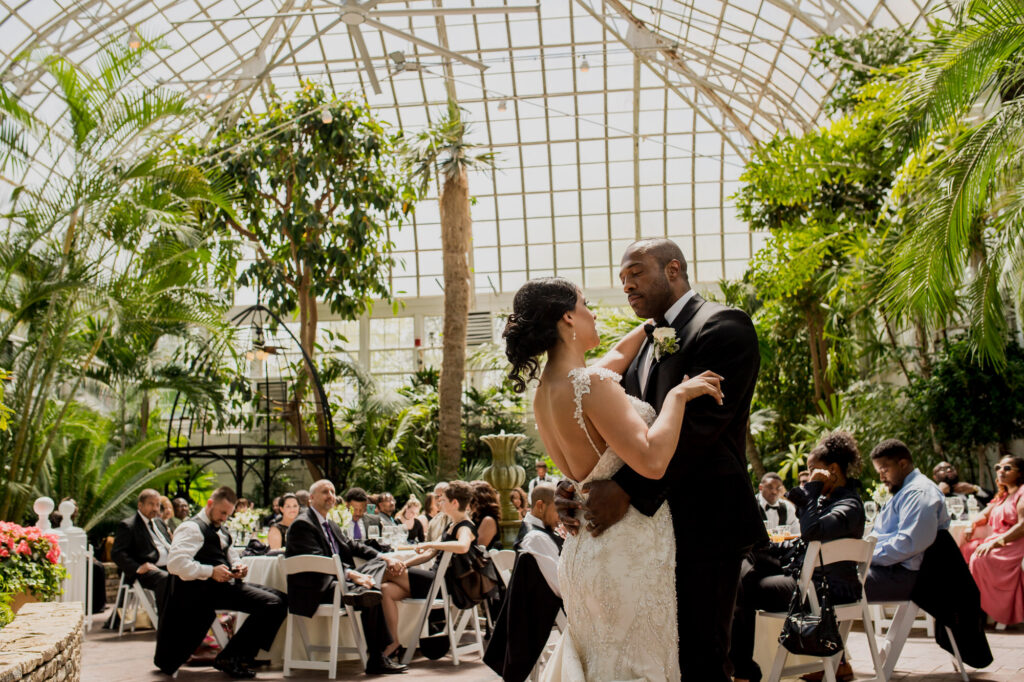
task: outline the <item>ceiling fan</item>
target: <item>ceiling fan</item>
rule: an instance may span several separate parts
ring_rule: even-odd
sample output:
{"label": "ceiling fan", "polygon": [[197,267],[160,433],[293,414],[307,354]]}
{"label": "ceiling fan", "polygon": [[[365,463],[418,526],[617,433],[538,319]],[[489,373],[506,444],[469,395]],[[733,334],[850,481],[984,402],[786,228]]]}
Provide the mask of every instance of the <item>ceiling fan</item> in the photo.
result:
{"label": "ceiling fan", "polygon": [[[362,30],[364,26],[388,33],[414,44],[428,51],[463,63],[483,71],[487,68],[485,64],[442,46],[423,39],[411,33],[384,23],[383,19],[428,16],[438,17],[464,15],[505,14],[539,12],[540,4],[511,6],[457,7],[444,7],[439,4],[426,7],[405,7],[398,9],[379,9],[378,5],[385,4],[390,0],[342,0],[328,3],[331,7],[323,7],[264,15],[243,15],[219,18],[199,18],[176,22],[176,24],[205,22],[246,21],[314,15],[332,15],[339,17],[326,28],[344,23],[357,49],[371,86],[376,94],[381,94],[380,84]],[[419,70],[419,64],[405,60],[404,55],[401,63],[393,58],[397,70]]]}
{"label": "ceiling fan", "polygon": [[394,51],[388,54],[389,59],[393,62],[393,66],[389,71],[389,78],[401,73],[406,72],[416,72],[424,70],[423,64],[417,60],[408,60],[404,52],[400,51]]}

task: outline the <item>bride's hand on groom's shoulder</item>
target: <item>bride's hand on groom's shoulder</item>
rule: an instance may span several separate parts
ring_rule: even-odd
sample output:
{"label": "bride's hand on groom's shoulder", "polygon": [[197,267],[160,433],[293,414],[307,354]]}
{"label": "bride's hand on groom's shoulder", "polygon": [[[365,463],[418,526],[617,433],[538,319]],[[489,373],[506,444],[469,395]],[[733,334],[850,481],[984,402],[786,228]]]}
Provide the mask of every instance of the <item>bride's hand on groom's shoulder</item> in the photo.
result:
{"label": "bride's hand on groom's shoulder", "polygon": [[573,483],[563,479],[557,484],[555,494],[555,505],[558,513],[559,521],[568,533],[574,535],[579,531],[579,522],[576,518],[575,511],[583,506],[574,499],[575,487]]}
{"label": "bride's hand on groom's shoulder", "polygon": [[706,370],[696,377],[684,376],[683,382],[676,386],[673,390],[679,393],[682,397],[687,402],[703,395],[710,395],[719,405],[723,404],[724,395],[721,389],[721,381],[725,378],[710,370]]}

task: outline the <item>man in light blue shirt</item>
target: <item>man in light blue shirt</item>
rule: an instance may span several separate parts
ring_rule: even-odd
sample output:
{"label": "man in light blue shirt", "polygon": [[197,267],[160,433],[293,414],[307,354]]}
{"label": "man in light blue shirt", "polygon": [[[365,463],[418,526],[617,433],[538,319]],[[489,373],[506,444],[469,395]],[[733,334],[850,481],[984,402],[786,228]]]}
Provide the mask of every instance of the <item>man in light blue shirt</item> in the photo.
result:
{"label": "man in light blue shirt", "polygon": [[871,534],[878,539],[864,588],[869,602],[892,602],[909,600],[926,550],[934,543],[938,531],[947,529],[949,525],[944,496],[935,483],[915,468],[910,451],[904,443],[893,438],[879,444],[871,453],[872,462],[882,483],[886,485],[893,496],[879,512]]}

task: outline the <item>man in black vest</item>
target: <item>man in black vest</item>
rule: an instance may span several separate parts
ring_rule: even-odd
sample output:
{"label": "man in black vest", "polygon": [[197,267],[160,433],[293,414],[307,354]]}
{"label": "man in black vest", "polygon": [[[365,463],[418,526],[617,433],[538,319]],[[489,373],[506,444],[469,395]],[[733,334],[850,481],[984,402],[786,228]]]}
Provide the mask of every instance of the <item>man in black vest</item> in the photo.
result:
{"label": "man in black vest", "polygon": [[799,529],[795,506],[783,497],[785,490],[781,476],[773,472],[768,472],[763,475],[760,481],[756,497],[762,520],[766,523],[768,529],[783,527],[790,531],[795,523]]}
{"label": "man in black vest", "polygon": [[[310,489],[309,508],[299,514],[288,530],[286,541],[286,556],[311,555],[327,556],[338,555],[346,571],[346,601],[359,610],[367,646],[366,674],[392,674],[405,672],[407,666],[396,663],[383,653],[391,642],[383,614],[380,587],[386,574],[395,575],[405,570],[404,564],[381,554],[361,541],[349,538],[335,522],[326,517],[336,503],[335,487],[331,481],[325,479],[315,482]],[[287,576],[289,597],[289,610],[296,615],[311,617],[320,604],[331,602],[337,578],[319,573],[298,573]],[[368,560],[360,573],[353,569],[355,557]]]}
{"label": "man in black vest", "polygon": [[234,678],[251,679],[256,676],[250,665],[260,649],[269,650],[287,613],[286,596],[277,590],[241,582],[248,570],[231,547],[231,537],[221,526],[233,512],[237,499],[232,488],[222,487],[216,490],[200,513],[181,524],[174,535],[167,568],[173,577],[172,592],[159,623],[154,661],[162,672],[172,676],[201,643],[219,609],[244,612],[250,615],[215,660],[214,667]]}
{"label": "man in black vest", "polygon": [[538,567],[555,596],[560,597],[561,593],[558,583],[558,563],[563,541],[553,530],[559,522],[557,510],[555,506],[555,486],[550,484],[541,484],[536,486],[530,494],[531,509],[523,519],[514,547],[517,553],[524,552],[534,555]]}
{"label": "man in black vest", "polygon": [[119,523],[115,532],[115,539],[110,556],[123,573],[126,583],[130,585],[137,581],[144,587],[154,591],[158,613],[163,609],[171,579],[166,569],[171,543],[171,535],[165,523],[159,518],[160,504],[160,493],[153,489],[145,489],[138,494],[137,513]]}

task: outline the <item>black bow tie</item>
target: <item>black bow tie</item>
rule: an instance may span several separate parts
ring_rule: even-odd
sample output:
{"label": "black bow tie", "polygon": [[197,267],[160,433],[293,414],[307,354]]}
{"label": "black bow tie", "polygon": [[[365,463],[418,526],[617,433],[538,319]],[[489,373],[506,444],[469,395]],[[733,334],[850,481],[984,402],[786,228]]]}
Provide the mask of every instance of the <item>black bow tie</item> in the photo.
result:
{"label": "black bow tie", "polygon": [[654,320],[654,323],[645,323],[644,328],[645,333],[649,342],[654,343],[653,335],[656,328],[671,326],[662,318]]}
{"label": "black bow tie", "polygon": [[766,511],[770,509],[773,510],[779,511],[780,505],[776,504],[775,505],[767,504],[766,503],[765,508]]}

